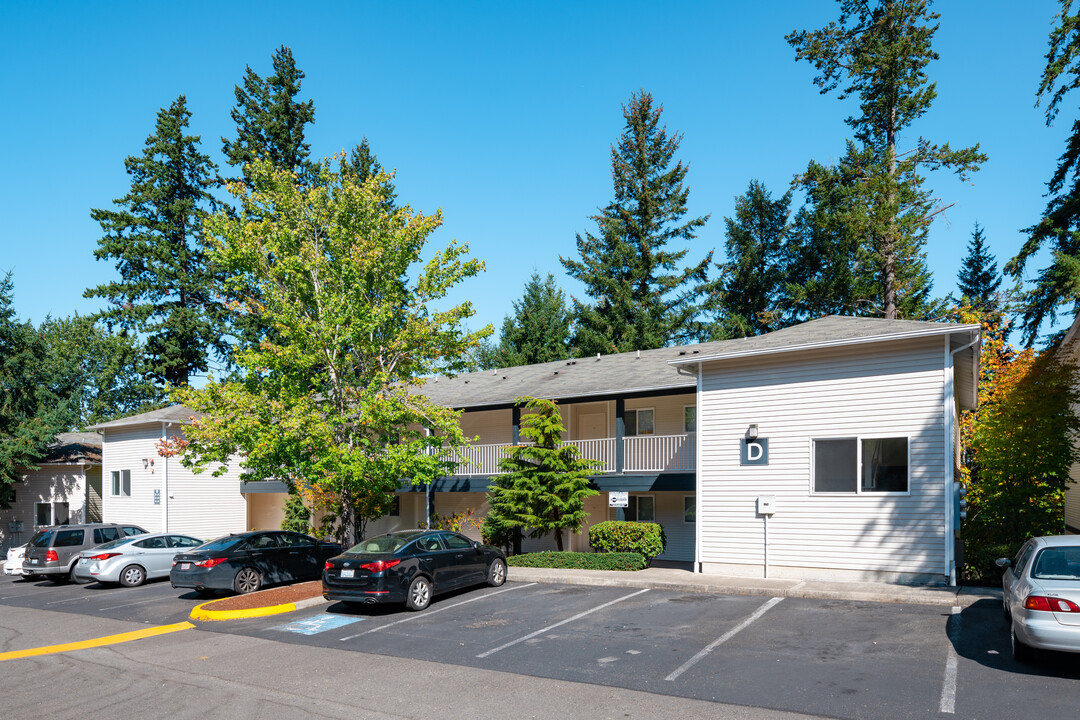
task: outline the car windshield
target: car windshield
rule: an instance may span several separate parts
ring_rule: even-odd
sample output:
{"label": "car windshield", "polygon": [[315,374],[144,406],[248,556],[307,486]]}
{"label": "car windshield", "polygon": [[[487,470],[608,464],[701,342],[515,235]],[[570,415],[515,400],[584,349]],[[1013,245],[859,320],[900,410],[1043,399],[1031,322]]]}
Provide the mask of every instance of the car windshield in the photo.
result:
{"label": "car windshield", "polygon": [[1075,580],[1080,581],[1080,546],[1074,547],[1056,547],[1044,548],[1038,555],[1034,563],[1031,576],[1036,579],[1059,580]]}
{"label": "car windshield", "polygon": [[129,543],[133,539],[130,537],[122,537],[102,544],[95,547],[95,550],[100,549],[112,549]]}
{"label": "car windshield", "polygon": [[211,540],[197,547],[192,549],[193,552],[198,551],[205,551],[212,552],[229,550],[242,539],[234,535],[230,535]]}
{"label": "car windshield", "polygon": [[29,542],[30,545],[36,547],[47,547],[49,544],[53,534],[53,530],[38,531],[31,539]]}
{"label": "car windshield", "polygon": [[358,544],[350,548],[347,552],[357,554],[390,554],[395,552],[405,545],[410,538],[391,535],[385,535],[363,540]]}

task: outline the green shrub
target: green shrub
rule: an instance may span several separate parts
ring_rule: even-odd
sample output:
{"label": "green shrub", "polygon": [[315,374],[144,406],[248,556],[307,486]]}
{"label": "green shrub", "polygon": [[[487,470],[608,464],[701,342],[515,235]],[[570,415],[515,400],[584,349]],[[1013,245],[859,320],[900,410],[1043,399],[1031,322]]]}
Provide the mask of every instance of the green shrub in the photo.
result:
{"label": "green shrub", "polygon": [[1012,543],[979,545],[974,542],[965,542],[963,580],[970,584],[1000,586],[1002,570],[996,566],[995,561],[999,558],[1005,557],[1012,560],[1025,540],[1021,539]]}
{"label": "green shrub", "polygon": [[647,563],[645,557],[638,553],[595,553],[547,551],[510,556],[507,560],[508,565],[520,567],[537,567],[567,569],[585,569],[627,571],[643,570]]}
{"label": "green shrub", "polygon": [[589,542],[594,549],[602,553],[638,553],[649,559],[662,554],[666,545],[666,537],[660,524],[628,521],[605,521],[592,526],[589,531]]}

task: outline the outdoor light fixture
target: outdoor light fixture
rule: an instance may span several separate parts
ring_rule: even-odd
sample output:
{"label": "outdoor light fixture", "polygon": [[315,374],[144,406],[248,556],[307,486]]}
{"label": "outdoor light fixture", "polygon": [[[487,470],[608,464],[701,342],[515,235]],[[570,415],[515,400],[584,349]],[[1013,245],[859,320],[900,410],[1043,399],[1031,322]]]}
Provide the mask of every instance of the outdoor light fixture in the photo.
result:
{"label": "outdoor light fixture", "polygon": [[758,424],[754,423],[750,424],[746,432],[746,437],[751,440],[756,440],[758,437]]}

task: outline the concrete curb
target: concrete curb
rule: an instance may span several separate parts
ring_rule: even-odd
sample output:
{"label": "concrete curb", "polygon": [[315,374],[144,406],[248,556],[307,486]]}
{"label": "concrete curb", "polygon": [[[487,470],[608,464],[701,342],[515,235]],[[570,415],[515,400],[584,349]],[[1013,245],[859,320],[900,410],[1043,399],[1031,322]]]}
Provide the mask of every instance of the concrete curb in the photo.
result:
{"label": "concrete curb", "polygon": [[648,569],[635,572],[566,570],[516,567],[511,566],[508,579],[518,582],[527,582],[611,587],[664,589],[672,591],[753,596],[835,600],[867,602],[914,604],[964,608],[984,599],[1000,601],[1000,590],[989,588],[933,586],[910,586],[882,583],[861,583],[732,577],[704,574]]}
{"label": "concrete curb", "polygon": [[[290,612],[297,609],[299,603],[291,603],[237,610],[210,610],[207,606],[232,598],[222,598],[197,605],[191,612],[189,617],[193,620],[206,621],[219,621],[235,619],[260,617]],[[299,602],[309,602],[305,600]]]}

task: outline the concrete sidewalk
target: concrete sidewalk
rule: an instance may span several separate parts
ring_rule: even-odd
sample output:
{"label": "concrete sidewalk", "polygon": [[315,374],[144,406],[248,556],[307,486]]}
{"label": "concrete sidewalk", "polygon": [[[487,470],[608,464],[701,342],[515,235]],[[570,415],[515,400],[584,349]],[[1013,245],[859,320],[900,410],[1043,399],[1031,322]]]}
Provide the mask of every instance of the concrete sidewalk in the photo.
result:
{"label": "concrete sidewalk", "polygon": [[997,588],[975,587],[917,586],[867,582],[839,582],[819,580],[775,579],[737,577],[697,573],[682,569],[652,567],[636,572],[509,567],[508,579],[517,582],[555,583],[615,587],[662,589],[687,592],[796,598],[808,598],[966,607],[981,599],[1001,600],[1001,590]]}

